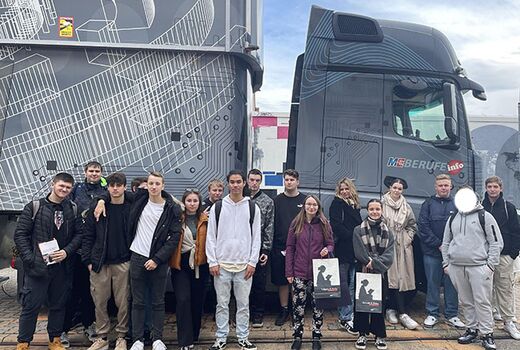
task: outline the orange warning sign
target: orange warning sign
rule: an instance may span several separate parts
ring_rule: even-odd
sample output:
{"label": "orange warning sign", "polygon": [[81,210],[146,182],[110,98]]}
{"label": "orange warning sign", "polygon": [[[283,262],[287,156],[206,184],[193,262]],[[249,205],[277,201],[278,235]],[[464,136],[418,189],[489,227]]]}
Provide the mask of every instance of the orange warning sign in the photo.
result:
{"label": "orange warning sign", "polygon": [[74,36],[74,21],[73,17],[59,17],[59,35],[60,37],[71,38]]}

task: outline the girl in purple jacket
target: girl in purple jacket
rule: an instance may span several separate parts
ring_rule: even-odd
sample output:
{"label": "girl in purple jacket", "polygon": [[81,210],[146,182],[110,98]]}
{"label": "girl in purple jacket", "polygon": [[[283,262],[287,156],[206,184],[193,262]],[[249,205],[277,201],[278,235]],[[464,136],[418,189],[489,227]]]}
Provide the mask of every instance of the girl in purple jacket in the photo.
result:
{"label": "girl in purple jacket", "polygon": [[[294,340],[291,347],[292,350],[297,350],[301,349],[304,321],[304,313],[308,290],[312,294],[314,290],[313,283],[312,260],[326,257],[333,252],[334,244],[331,227],[323,212],[319,199],[313,195],[309,195],[305,200],[302,209],[292,222],[287,236],[286,259],[286,267],[285,271],[288,282],[292,284],[293,308]],[[313,298],[312,303],[313,311],[312,338],[312,350],[321,350],[321,327],[323,323],[323,310],[318,309]]]}

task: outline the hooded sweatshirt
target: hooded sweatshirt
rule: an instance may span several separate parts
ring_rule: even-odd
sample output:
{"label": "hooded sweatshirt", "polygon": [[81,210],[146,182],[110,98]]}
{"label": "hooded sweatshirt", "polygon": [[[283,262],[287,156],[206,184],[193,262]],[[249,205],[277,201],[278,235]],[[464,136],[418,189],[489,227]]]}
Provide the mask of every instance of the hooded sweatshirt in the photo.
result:
{"label": "hooded sweatshirt", "polygon": [[483,209],[482,205],[478,204],[471,212],[467,213],[458,212],[451,223],[451,231],[449,226],[450,222],[446,222],[442,247],[443,266],[445,267],[451,264],[465,266],[473,266],[488,265],[493,271],[495,266],[499,264],[499,258],[503,245],[503,241],[498,224],[490,213],[484,211],[485,217],[485,232],[483,232],[478,215],[478,211]]}
{"label": "hooded sweatshirt", "polygon": [[259,257],[261,241],[261,219],[260,209],[255,204],[255,215],[252,227],[252,233],[249,221],[250,212],[249,205],[250,197],[245,197],[240,201],[236,203],[228,195],[222,199],[222,208],[220,213],[219,222],[217,228],[216,219],[215,206],[211,207],[208,225],[206,241],[206,253],[209,266],[212,267],[222,264],[229,264],[236,265],[247,264],[251,266],[256,267]]}

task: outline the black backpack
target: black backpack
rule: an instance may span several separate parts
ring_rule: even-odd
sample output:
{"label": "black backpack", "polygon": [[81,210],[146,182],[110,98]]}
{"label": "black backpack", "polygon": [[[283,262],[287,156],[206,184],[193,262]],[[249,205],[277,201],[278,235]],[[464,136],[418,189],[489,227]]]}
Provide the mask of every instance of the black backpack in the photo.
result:
{"label": "black backpack", "polygon": [[[255,212],[255,204],[254,200],[249,200],[249,211],[250,217],[249,216],[250,231],[252,235],[252,228],[254,220]],[[218,233],[218,227],[220,215],[222,208],[222,200],[218,200],[218,201],[214,203],[215,207],[215,213],[217,231]]]}
{"label": "black backpack", "polygon": [[[481,226],[484,233],[485,234],[486,233],[485,226],[485,208],[484,210],[483,208],[478,210],[478,216],[479,222]],[[453,234],[452,227],[452,223],[454,219],[458,212],[456,209],[450,216],[449,219],[449,225],[450,233]]]}

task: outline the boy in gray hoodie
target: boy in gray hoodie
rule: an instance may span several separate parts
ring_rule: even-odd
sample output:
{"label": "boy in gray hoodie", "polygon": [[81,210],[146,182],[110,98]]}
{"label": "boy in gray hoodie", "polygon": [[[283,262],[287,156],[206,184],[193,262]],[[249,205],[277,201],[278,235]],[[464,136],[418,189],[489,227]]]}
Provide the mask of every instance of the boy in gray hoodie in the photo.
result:
{"label": "boy in gray hoodie", "polygon": [[499,227],[493,216],[484,210],[481,204],[476,199],[474,208],[463,212],[459,208],[459,212],[446,223],[442,248],[443,266],[458,292],[459,302],[467,322],[467,331],[457,340],[461,344],[468,344],[476,341],[480,331],[483,345],[485,349],[496,349],[493,334],[494,321],[492,311],[492,303],[493,275],[495,266],[499,264],[499,258],[503,245],[503,241]]}

